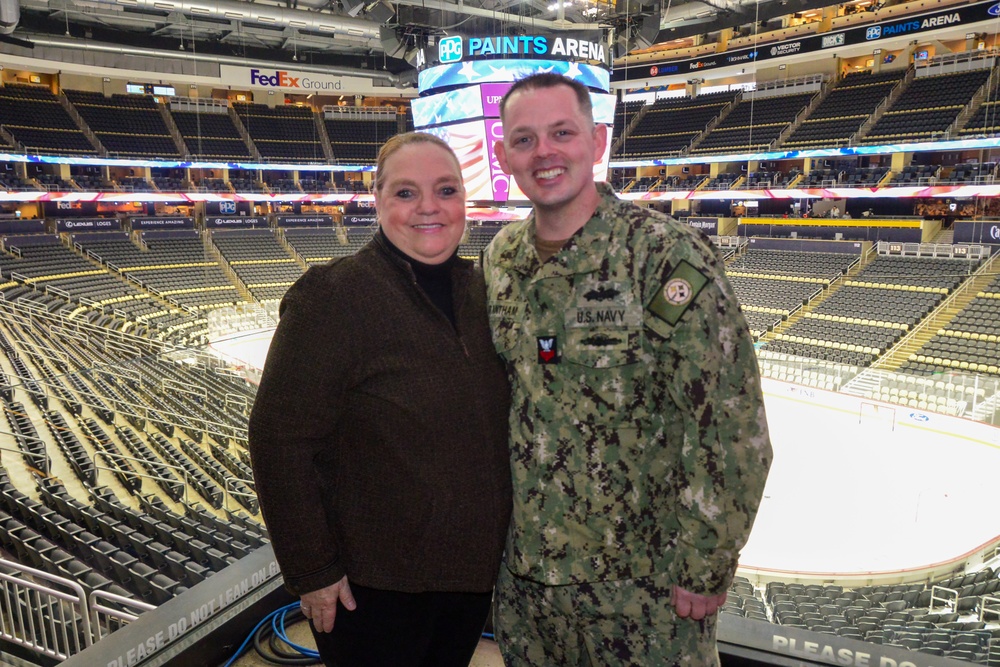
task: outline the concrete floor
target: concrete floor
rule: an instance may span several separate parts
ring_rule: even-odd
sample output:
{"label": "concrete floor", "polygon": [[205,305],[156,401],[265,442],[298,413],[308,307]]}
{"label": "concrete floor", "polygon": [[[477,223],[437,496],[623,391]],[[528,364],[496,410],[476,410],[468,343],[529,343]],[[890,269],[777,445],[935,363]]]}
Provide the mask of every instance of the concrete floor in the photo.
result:
{"label": "concrete floor", "polygon": [[[503,661],[496,643],[492,640],[482,639],[469,667],[503,667]],[[314,648],[315,644],[310,631],[305,623],[299,623],[286,629],[290,640],[303,646]],[[233,667],[263,667],[272,665],[261,658],[251,646],[249,652],[240,657],[233,665]]]}

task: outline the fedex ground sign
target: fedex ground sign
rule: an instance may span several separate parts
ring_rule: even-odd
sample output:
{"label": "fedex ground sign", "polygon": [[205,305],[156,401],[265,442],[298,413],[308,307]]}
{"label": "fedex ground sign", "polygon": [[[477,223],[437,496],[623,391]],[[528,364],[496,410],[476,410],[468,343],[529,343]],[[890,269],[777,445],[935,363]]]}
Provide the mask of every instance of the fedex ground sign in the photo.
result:
{"label": "fedex ground sign", "polygon": [[253,68],[250,72],[251,85],[256,85],[272,87],[284,87],[297,88],[301,87],[299,82],[301,77],[291,77],[288,72],[279,70],[271,72],[262,72],[261,70]]}
{"label": "fedex ground sign", "polygon": [[316,93],[327,92],[331,94],[370,94],[378,92],[371,79],[355,77],[330,75],[324,72],[314,72],[305,70],[247,67],[220,65],[220,77],[223,84],[238,88],[248,87],[287,91],[291,93]]}

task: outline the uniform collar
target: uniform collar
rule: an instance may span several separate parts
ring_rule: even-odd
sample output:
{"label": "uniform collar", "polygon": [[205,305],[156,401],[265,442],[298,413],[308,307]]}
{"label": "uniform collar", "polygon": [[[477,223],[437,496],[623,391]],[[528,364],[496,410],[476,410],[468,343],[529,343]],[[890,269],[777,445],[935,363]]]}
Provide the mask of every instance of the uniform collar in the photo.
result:
{"label": "uniform collar", "polygon": [[499,260],[511,269],[525,275],[531,275],[537,279],[596,271],[602,264],[607,251],[609,238],[617,216],[616,208],[620,203],[611,187],[605,183],[596,183],[601,198],[593,215],[567,242],[562,249],[541,265],[535,247],[536,220],[533,213],[517,233],[511,252]]}

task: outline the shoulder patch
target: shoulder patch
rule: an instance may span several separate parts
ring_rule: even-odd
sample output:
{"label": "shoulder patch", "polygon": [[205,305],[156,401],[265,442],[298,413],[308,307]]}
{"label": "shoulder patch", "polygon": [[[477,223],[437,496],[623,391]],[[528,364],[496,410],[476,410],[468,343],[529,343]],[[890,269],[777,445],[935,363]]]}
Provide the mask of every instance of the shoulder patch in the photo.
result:
{"label": "shoulder patch", "polygon": [[672,326],[676,324],[708,282],[708,277],[686,261],[681,261],[669,275],[649,305],[649,311]]}

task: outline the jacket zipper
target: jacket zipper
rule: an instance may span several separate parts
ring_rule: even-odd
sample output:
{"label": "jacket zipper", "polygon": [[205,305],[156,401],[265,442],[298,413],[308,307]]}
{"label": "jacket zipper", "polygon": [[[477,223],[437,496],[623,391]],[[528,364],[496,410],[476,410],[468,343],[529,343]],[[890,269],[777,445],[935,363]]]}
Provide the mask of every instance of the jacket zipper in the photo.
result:
{"label": "jacket zipper", "polygon": [[423,291],[420,287],[411,268],[410,270],[411,282],[413,286],[417,291],[422,299],[428,304],[438,317],[444,321],[456,338],[466,358],[471,359],[470,353],[462,336],[457,327],[457,311],[456,314],[456,324],[452,324],[448,319],[446,315],[440,311]]}

